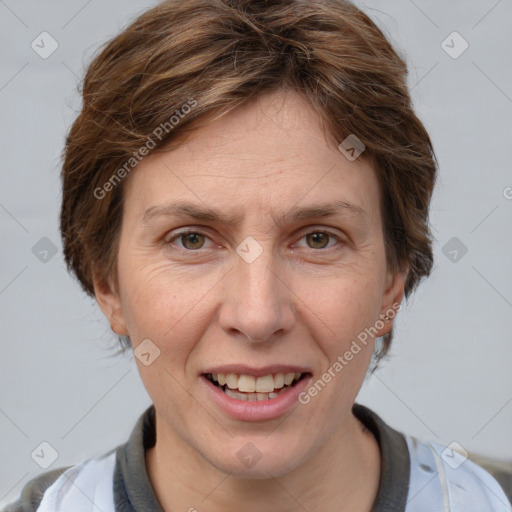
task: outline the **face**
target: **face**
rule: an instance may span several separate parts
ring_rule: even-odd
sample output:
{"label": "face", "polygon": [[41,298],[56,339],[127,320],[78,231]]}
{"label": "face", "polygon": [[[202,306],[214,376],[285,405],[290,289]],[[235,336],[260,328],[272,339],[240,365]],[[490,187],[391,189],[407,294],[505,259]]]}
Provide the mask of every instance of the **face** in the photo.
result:
{"label": "face", "polygon": [[[152,155],[143,160],[125,184],[125,199],[118,257],[118,290],[96,282],[97,300],[117,332],[130,336],[141,378],[156,408],[159,442],[182,446],[193,460],[205,462],[224,472],[253,477],[285,474],[309,460],[337,434],[350,431],[351,408],[367,371],[375,339],[370,338],[355,351],[353,343],[367,329],[373,327],[374,338],[390,331],[393,321],[383,322],[381,317],[402,299],[404,275],[387,272],[377,178],[371,164],[362,157],[352,162],[325,138],[317,115],[300,95],[280,92],[262,97],[195,131],[191,140],[173,151]],[[332,377],[314,392],[311,387],[327,372]],[[242,463],[247,454],[260,459],[254,465]],[[228,392],[219,387],[227,379]]]}

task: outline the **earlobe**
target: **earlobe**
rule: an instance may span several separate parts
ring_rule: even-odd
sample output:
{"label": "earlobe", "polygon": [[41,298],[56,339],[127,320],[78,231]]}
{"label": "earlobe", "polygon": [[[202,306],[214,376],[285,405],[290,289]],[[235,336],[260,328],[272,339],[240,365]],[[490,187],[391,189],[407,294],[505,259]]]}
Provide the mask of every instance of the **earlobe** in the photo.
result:
{"label": "earlobe", "polygon": [[110,324],[112,331],[117,334],[123,336],[128,336],[128,332],[124,320],[121,301],[119,295],[115,290],[110,280],[102,276],[96,274],[93,279],[93,284],[97,303]]}

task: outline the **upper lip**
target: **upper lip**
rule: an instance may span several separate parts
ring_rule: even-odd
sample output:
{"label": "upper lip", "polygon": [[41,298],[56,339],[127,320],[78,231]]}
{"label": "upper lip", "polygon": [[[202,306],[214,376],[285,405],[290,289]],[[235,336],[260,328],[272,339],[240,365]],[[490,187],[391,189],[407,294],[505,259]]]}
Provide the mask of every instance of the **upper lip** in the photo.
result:
{"label": "upper lip", "polygon": [[211,367],[202,372],[202,374],[219,374],[217,373],[226,374],[250,375],[256,377],[280,373],[311,373],[307,367],[294,365],[286,365],[278,364],[257,368],[251,367],[244,364],[227,364],[218,366]]}

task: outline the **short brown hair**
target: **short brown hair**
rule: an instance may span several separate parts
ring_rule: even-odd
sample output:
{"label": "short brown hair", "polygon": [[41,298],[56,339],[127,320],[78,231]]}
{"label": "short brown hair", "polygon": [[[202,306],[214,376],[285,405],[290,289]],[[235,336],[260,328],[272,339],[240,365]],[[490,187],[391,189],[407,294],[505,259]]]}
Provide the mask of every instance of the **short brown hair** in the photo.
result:
{"label": "short brown hair", "polygon": [[[433,263],[432,244],[428,221],[430,201],[436,179],[437,165],[429,136],[414,112],[406,83],[407,67],[377,26],[358,8],[345,0],[167,0],[146,12],[104,46],[90,64],[82,84],[83,106],[68,135],[63,155],[63,194],[60,224],[66,263],[88,294],[94,296],[93,279],[94,273],[117,284],[116,264],[123,199],[123,178],[129,171],[126,166],[152,140],[152,151],[167,149],[202,122],[212,117],[216,119],[246,101],[282,88],[292,89],[303,95],[318,113],[331,139],[337,145],[352,133],[367,146],[363,155],[374,163],[382,194],[381,202],[388,267],[394,271],[408,269],[405,287],[406,298],[431,270]],[[385,355],[392,338],[392,332],[384,337],[379,357]],[[192,101],[196,105],[183,116],[183,106]],[[166,127],[165,132],[160,138],[155,136],[156,127]],[[180,119],[175,125],[170,121],[173,116]]]}

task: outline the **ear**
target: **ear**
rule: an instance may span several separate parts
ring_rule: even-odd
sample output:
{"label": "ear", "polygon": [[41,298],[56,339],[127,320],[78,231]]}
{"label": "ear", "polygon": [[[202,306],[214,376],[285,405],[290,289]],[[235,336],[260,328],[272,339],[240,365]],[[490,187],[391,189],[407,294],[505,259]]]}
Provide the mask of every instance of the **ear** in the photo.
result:
{"label": "ear", "polygon": [[[380,325],[383,321],[384,325],[378,332],[377,337],[383,336],[391,331],[393,324],[398,312],[401,308],[401,304],[404,294],[405,283],[408,271],[407,266],[405,269],[395,272],[388,271],[386,276],[385,291],[383,297],[381,311],[379,318],[376,320],[376,325]],[[377,323],[378,320],[382,322]]]}
{"label": "ear", "polygon": [[112,283],[111,280],[97,274],[95,274],[93,278],[93,284],[97,303],[109,322],[113,331],[117,334],[123,336],[128,336],[128,333],[124,319],[120,297]]}

